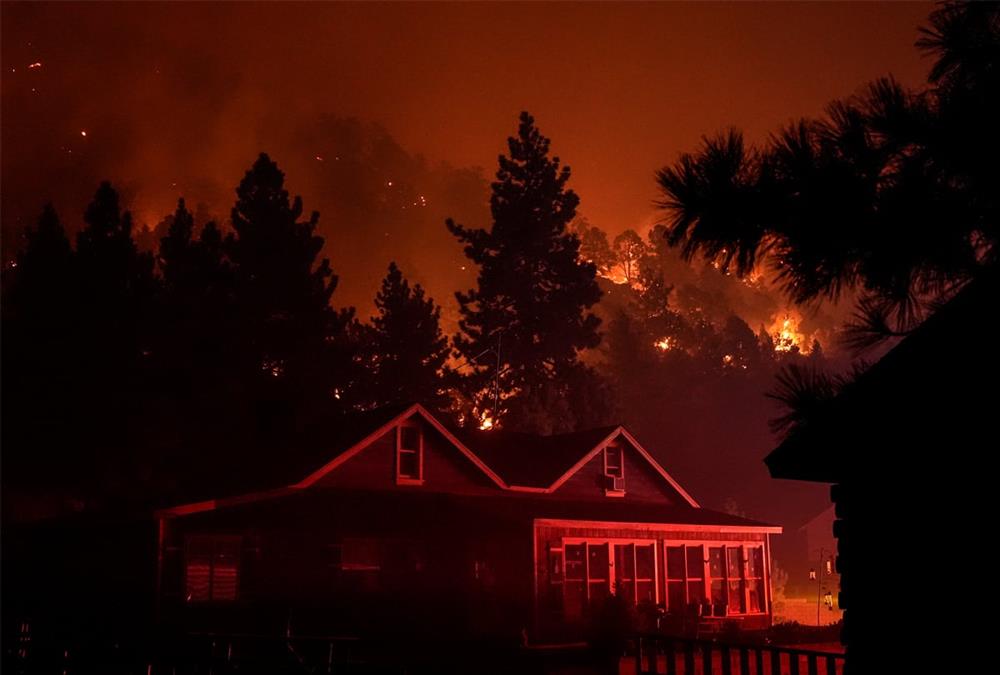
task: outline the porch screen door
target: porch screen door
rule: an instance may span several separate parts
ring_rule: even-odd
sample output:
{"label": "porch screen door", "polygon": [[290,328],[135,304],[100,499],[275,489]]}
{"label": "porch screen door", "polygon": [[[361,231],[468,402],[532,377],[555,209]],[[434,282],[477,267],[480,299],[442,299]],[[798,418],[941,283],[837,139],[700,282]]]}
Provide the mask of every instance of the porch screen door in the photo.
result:
{"label": "porch screen door", "polygon": [[588,604],[602,600],[609,595],[611,580],[611,563],[608,543],[589,543],[581,542],[572,544],[567,542],[564,546],[564,577],[563,581],[564,599],[564,609],[566,618],[571,619],[582,617]]}

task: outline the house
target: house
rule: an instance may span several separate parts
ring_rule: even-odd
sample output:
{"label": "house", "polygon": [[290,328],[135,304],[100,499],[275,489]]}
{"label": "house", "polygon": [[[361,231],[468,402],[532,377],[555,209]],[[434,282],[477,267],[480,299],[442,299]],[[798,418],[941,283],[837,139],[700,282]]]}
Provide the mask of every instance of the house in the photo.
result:
{"label": "house", "polygon": [[420,405],[371,412],[332,431],[309,452],[276,453],[267,467],[236,467],[233,471],[248,479],[246,492],[158,510],[158,612],[161,625],[182,632],[340,635],[392,630],[454,636],[527,636],[530,640],[578,639],[586,630],[591,613],[612,595],[643,611],[658,607],[675,618],[703,615],[751,630],[765,629],[771,622],[769,537],[781,528],[702,508],[638,441],[621,425],[549,437],[500,431],[470,431],[451,428]]}
{"label": "house", "polygon": [[[996,271],[976,278],[805,423],[798,426],[765,460],[772,477],[830,483],[836,518],[832,530],[837,539],[836,569],[841,575],[840,607],[844,610],[843,640],[850,672],[956,672],[973,669],[982,655],[961,645],[986,644],[988,622],[976,619],[990,603],[991,584],[978,584],[983,556],[990,556],[983,535],[996,529],[987,515],[992,512],[996,479],[987,457],[995,454],[1000,403],[994,322],[1000,290]],[[887,645],[911,645],[915,648],[887,649]]]}

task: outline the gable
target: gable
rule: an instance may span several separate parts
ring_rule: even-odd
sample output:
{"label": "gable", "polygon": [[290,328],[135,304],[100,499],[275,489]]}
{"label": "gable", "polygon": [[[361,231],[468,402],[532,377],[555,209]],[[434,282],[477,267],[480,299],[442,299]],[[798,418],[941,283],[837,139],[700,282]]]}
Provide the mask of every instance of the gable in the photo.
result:
{"label": "gable", "polygon": [[[409,416],[400,418],[374,438],[366,439],[364,445],[309,483],[307,487],[331,487],[380,490],[397,488],[430,491],[453,492],[459,494],[478,494],[495,492],[498,486],[466,455],[432,424],[419,413],[415,412]],[[419,477],[401,479],[399,473],[397,448],[399,428],[417,429],[420,440],[420,456],[414,460],[420,464]]]}
{"label": "gable", "polygon": [[[612,436],[595,448],[575,467],[550,488],[551,492],[564,498],[583,499],[623,499],[629,501],[651,501],[663,504],[698,506],[634,440],[625,430],[621,429],[619,433]],[[621,494],[609,489],[605,460],[605,448],[614,442],[620,449],[624,490]]]}

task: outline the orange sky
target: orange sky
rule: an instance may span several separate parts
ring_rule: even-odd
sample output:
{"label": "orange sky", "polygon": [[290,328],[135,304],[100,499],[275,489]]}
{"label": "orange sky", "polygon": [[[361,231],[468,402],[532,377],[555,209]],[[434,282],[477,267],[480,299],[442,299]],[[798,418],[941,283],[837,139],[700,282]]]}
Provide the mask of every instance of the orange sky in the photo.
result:
{"label": "orange sky", "polygon": [[[155,223],[182,193],[225,217],[234,186],[259,150],[268,150],[287,171],[291,190],[304,195],[307,209],[338,213],[346,196],[331,197],[311,147],[316,121],[326,113],[381,124],[406,152],[461,167],[481,165],[490,174],[521,109],[531,110],[556,152],[575,170],[572,184],[582,198],[581,213],[611,232],[638,225],[653,218],[653,171],[696,145],[700,136],[734,125],[756,139],[797,116],[816,114],[829,99],[851,93],[866,80],[889,73],[914,87],[921,83],[928,64],[912,46],[930,3],[532,4],[93,4],[3,4],[2,168],[5,257],[13,234],[36,216],[44,199],[52,198],[72,229],[99,179],[110,178],[120,185],[141,219]],[[361,303],[373,293],[389,256],[410,260],[411,273],[445,303],[457,285],[473,283],[472,270],[460,270],[461,254],[440,223],[444,216],[476,217],[476,210],[449,203],[448,189],[438,189],[439,197],[419,223],[373,224],[384,240],[367,256],[360,217],[321,220],[341,282],[340,303]],[[394,167],[377,167],[390,179]]]}

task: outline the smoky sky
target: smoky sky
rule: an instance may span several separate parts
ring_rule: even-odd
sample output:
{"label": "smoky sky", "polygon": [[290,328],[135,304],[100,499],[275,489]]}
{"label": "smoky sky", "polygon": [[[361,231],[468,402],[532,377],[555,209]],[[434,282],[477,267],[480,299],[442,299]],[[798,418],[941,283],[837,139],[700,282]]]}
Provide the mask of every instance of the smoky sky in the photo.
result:
{"label": "smoky sky", "polygon": [[488,225],[488,183],[520,110],[532,111],[555,151],[573,170],[572,185],[582,198],[581,213],[609,232],[646,226],[655,219],[653,171],[697,146],[700,137],[736,125],[756,140],[796,117],[818,114],[830,99],[852,93],[865,81],[891,72],[905,84],[919,85],[928,66],[911,45],[931,7],[926,3],[609,4],[149,3],[3,4],[2,167],[4,257],[10,258],[21,229],[36,218],[45,199],[52,200],[71,230],[78,228],[82,211],[100,179],[112,179],[141,222],[153,227],[181,196],[224,222],[236,184],[259,151],[267,151],[286,172],[289,189],[322,214],[320,228],[341,283],[335,302],[367,307],[389,260],[395,259],[452,313],[451,291],[474,284],[474,275],[442,224],[449,215],[469,225]]}

